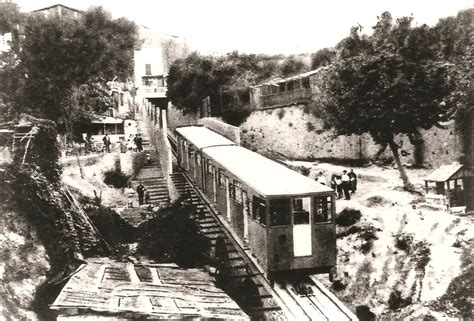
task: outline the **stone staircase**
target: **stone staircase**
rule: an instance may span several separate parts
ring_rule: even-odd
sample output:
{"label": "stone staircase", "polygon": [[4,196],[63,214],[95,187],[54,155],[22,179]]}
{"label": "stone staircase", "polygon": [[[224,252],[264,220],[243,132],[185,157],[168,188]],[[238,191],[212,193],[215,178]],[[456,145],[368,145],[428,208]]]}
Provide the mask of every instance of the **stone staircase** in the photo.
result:
{"label": "stone staircase", "polygon": [[[168,205],[170,200],[167,183],[165,178],[163,176],[159,159],[158,154],[155,150],[147,149],[142,153],[150,153],[151,158],[150,162],[145,164],[140,170],[136,178],[132,182],[135,187],[141,182],[145,186],[146,190],[149,195],[149,204],[160,206],[160,207]],[[146,142],[144,139],[144,143]],[[148,145],[144,145],[144,147]]]}

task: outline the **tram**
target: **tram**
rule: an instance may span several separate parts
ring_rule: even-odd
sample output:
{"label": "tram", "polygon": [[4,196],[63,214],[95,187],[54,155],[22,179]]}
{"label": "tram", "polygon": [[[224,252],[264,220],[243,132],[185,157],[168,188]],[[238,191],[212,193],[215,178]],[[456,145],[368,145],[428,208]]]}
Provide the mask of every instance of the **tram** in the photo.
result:
{"label": "tram", "polygon": [[217,133],[203,126],[185,126],[176,128],[178,163],[188,175],[217,207],[224,216],[235,233],[252,251],[266,274],[272,277],[295,271],[304,271],[310,273],[325,273],[334,272],[336,260],[335,196],[333,190],[278,163],[238,145]]}

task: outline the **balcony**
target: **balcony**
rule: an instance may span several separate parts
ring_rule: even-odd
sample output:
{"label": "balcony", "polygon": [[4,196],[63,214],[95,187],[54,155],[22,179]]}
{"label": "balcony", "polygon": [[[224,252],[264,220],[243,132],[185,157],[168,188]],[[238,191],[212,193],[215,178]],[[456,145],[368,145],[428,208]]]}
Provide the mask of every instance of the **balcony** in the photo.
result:
{"label": "balcony", "polygon": [[271,108],[286,106],[294,104],[303,103],[308,103],[311,99],[311,90],[307,88],[302,88],[300,89],[292,90],[261,96],[262,109],[266,109]]}
{"label": "balcony", "polygon": [[162,87],[148,86],[144,86],[146,87],[142,87],[143,96],[146,98],[166,98],[167,87]]}

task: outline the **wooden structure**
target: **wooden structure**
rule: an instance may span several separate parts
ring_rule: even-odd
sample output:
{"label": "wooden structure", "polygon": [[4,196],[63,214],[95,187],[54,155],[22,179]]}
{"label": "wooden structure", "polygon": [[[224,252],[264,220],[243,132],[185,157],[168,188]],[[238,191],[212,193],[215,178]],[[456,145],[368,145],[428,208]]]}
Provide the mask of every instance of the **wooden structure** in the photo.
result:
{"label": "wooden structure", "polygon": [[453,163],[448,165],[442,165],[424,179],[425,183],[425,191],[426,193],[425,198],[427,203],[444,206],[447,211],[462,211],[466,206],[467,197],[472,197],[472,195],[467,195],[467,191],[464,186],[464,179],[472,177],[472,174],[459,163]]}
{"label": "wooden structure", "polygon": [[327,273],[336,265],[336,242],[334,198],[334,191],[280,164],[242,147],[207,128],[200,126],[187,126],[176,129],[178,161],[181,166],[223,214],[238,237],[252,250],[266,274],[271,276],[297,270],[305,270],[317,273]]}
{"label": "wooden structure", "polygon": [[113,261],[106,258],[98,258],[87,260],[70,278],[50,308],[57,313],[57,320],[136,320],[249,320],[249,318],[229,296],[214,285],[214,279],[206,271],[199,269],[183,269],[173,264],[136,264]]}

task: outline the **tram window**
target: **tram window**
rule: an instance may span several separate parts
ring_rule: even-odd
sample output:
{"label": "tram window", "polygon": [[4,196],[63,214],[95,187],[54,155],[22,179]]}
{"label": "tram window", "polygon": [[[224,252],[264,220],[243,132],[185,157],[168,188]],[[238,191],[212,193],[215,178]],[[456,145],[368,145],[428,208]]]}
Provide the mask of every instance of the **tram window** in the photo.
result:
{"label": "tram window", "polygon": [[229,191],[229,195],[230,199],[235,200],[235,184],[234,186],[230,180],[229,181],[228,185]]}
{"label": "tram window", "polygon": [[332,219],[332,202],[331,197],[316,197],[313,199],[314,203],[314,222],[330,222]]}
{"label": "tram window", "polygon": [[207,175],[211,176],[212,178],[213,174],[213,166],[209,161],[207,164]]}
{"label": "tram window", "polygon": [[301,198],[299,199],[293,199],[293,223],[296,225],[305,224],[309,224],[310,220],[310,199],[308,198]]}
{"label": "tram window", "polygon": [[202,166],[201,163],[201,156],[197,151],[196,153],[196,161],[198,166],[200,167]]}
{"label": "tram window", "polygon": [[310,89],[310,79],[308,78],[303,78],[302,80],[302,84],[303,88]]}
{"label": "tram window", "polygon": [[241,184],[239,181],[235,180],[233,181],[234,191],[234,199],[237,203],[242,204],[242,189]]}
{"label": "tram window", "polygon": [[218,183],[219,187],[226,189],[225,188],[225,179],[224,170],[220,168],[219,167],[218,178]]}
{"label": "tram window", "polygon": [[253,219],[264,225],[266,225],[266,206],[265,201],[255,196],[253,196],[253,200],[252,215]]}
{"label": "tram window", "polygon": [[278,226],[289,225],[290,223],[290,203],[289,199],[273,199],[275,200],[270,200],[270,212],[271,218],[270,216],[272,226]]}

